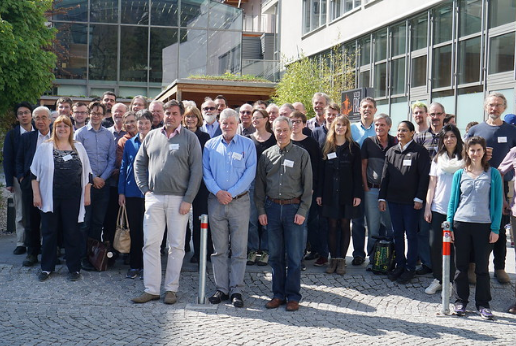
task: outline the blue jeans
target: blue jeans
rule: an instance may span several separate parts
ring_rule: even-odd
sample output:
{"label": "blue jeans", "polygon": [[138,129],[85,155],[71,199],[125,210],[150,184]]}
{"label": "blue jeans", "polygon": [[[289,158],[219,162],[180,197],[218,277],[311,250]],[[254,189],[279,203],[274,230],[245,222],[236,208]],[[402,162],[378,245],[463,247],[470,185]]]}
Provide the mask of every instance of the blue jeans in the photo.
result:
{"label": "blue jeans", "polygon": [[258,213],[254,199],[254,181],[251,185],[249,192],[250,198],[250,215],[248,233],[248,245],[247,243],[248,252],[261,250],[264,251],[268,251],[268,245],[267,232],[266,228],[259,225],[258,220]]}
{"label": "blue jeans", "polygon": [[[384,236],[393,239],[391,219],[388,207],[385,212],[380,212],[378,205],[378,200],[379,188],[370,188],[370,190],[364,193],[364,205],[367,225],[368,233],[368,237],[367,252],[369,256],[372,256],[373,247],[376,241],[373,237]],[[385,226],[385,234],[380,234],[381,225]]]}
{"label": "blue jeans", "polygon": [[321,256],[327,259],[329,255],[328,244],[328,220],[321,215],[321,207],[315,202],[315,193],[312,198],[312,203],[308,215],[307,220],[305,220],[306,227],[306,231],[308,235],[308,240],[311,245],[311,249],[312,253],[317,252]]}
{"label": "blue jeans", "polygon": [[272,269],[272,282],[273,298],[299,302],[301,298],[300,290],[301,262],[303,257],[306,240],[305,222],[300,225],[294,224],[294,218],[299,208],[299,204],[280,205],[267,200],[265,204],[265,208],[268,222],[269,262]]}
{"label": "blue jeans", "polygon": [[[422,264],[432,269],[431,255],[430,248],[430,232],[431,224],[427,222],[424,218],[424,212],[421,212],[420,214],[418,238],[418,256]],[[426,206],[424,204],[423,208]]]}
{"label": "blue jeans", "polygon": [[[403,204],[388,202],[394,234],[394,239],[396,255],[396,263],[397,267],[404,268],[411,270],[415,270],[418,252],[418,242],[417,233],[421,210],[415,210],[413,204]],[[407,254],[405,257],[405,232],[407,236]]]}
{"label": "blue jeans", "polygon": [[107,183],[103,188],[97,189],[91,186],[91,204],[85,208],[86,210],[84,221],[80,228],[82,235],[82,242],[81,247],[82,253],[81,258],[86,258],[87,241],[88,237],[101,241],[103,225],[109,201],[109,186]]}
{"label": "blue jeans", "polygon": [[364,207],[364,203],[361,203],[359,206],[361,212],[361,216],[352,220],[352,233],[353,251],[352,255],[355,259],[355,257],[360,257],[365,258],[366,256],[364,249],[365,247],[365,237],[366,233],[365,226]]}

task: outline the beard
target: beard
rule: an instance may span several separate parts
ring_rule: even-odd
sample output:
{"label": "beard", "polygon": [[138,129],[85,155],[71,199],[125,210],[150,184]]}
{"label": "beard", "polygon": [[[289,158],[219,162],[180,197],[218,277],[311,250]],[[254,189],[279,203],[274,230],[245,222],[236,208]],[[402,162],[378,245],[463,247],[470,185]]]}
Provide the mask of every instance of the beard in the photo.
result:
{"label": "beard", "polygon": [[203,119],[208,123],[210,124],[214,122],[216,120],[217,116],[215,115],[203,115]]}

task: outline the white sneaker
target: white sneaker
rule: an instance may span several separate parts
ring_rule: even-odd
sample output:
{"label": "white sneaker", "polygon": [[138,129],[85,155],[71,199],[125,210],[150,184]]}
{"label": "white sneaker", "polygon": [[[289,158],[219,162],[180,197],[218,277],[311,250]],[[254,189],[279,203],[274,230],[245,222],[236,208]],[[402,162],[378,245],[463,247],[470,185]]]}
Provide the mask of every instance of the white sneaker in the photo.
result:
{"label": "white sneaker", "polygon": [[425,293],[430,295],[434,294],[438,291],[442,290],[442,286],[437,279],[434,279],[430,285],[425,289]]}

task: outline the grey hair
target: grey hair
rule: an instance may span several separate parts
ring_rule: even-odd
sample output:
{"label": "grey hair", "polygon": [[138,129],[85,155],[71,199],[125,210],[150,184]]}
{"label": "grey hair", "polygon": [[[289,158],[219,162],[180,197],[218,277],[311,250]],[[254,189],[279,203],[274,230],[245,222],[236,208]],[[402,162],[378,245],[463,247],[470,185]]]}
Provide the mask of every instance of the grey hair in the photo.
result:
{"label": "grey hair", "polygon": [[506,110],[507,106],[507,100],[504,94],[497,92],[493,92],[488,95],[489,96],[485,99],[484,103],[484,107],[487,106],[488,102],[487,100],[491,97],[496,97],[501,98],[504,102],[504,107]]}
{"label": "grey hair", "polygon": [[380,113],[375,116],[373,122],[376,122],[378,120],[383,119],[385,120],[387,125],[390,127],[392,126],[392,120],[390,116],[384,113]]}
{"label": "grey hair", "polygon": [[440,107],[442,110],[442,112],[446,114],[445,108],[444,107],[441,103],[437,102],[432,102],[429,106],[428,108],[436,107]]}
{"label": "grey hair", "polygon": [[39,106],[33,110],[32,114],[32,118],[35,118],[37,112],[38,113],[39,113],[43,111],[46,112],[50,120],[51,116],[51,112],[49,108],[45,106]]}
{"label": "grey hair", "polygon": [[312,99],[312,104],[313,102],[314,101],[316,97],[321,97],[325,98],[326,102],[326,104],[329,104],[331,102],[331,98],[325,93],[321,92],[316,92],[318,93],[315,93]]}
{"label": "grey hair", "polygon": [[276,124],[282,121],[287,122],[288,125],[290,130],[292,130],[292,124],[291,119],[285,116],[278,116],[273,122],[273,128],[275,128]]}
{"label": "grey hair", "polygon": [[219,121],[221,122],[225,119],[232,117],[234,117],[237,122],[239,121],[239,117],[237,112],[234,110],[230,108],[225,108],[220,114],[220,116]]}

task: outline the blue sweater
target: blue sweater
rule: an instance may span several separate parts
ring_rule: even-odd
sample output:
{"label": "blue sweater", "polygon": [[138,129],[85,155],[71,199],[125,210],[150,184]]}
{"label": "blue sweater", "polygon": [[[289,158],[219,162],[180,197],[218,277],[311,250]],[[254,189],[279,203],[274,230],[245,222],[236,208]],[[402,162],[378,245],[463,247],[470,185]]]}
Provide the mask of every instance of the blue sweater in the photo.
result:
{"label": "blue sweater", "polygon": [[135,180],[134,171],[134,161],[137,153],[141,145],[139,134],[138,134],[127,141],[125,145],[121,164],[118,185],[118,193],[123,194],[127,197],[137,197],[144,198],[143,194],[138,187]]}
{"label": "blue sweater", "polygon": [[[491,232],[498,234],[499,232],[502,215],[503,199],[503,188],[501,176],[498,170],[494,168],[491,168],[491,179],[490,200],[489,211],[490,209],[491,227]],[[461,180],[464,169],[461,169],[454,173],[451,191],[450,201],[448,207],[447,220],[450,224],[450,230],[453,231],[452,227],[455,213],[458,207],[460,200],[460,194]]]}

